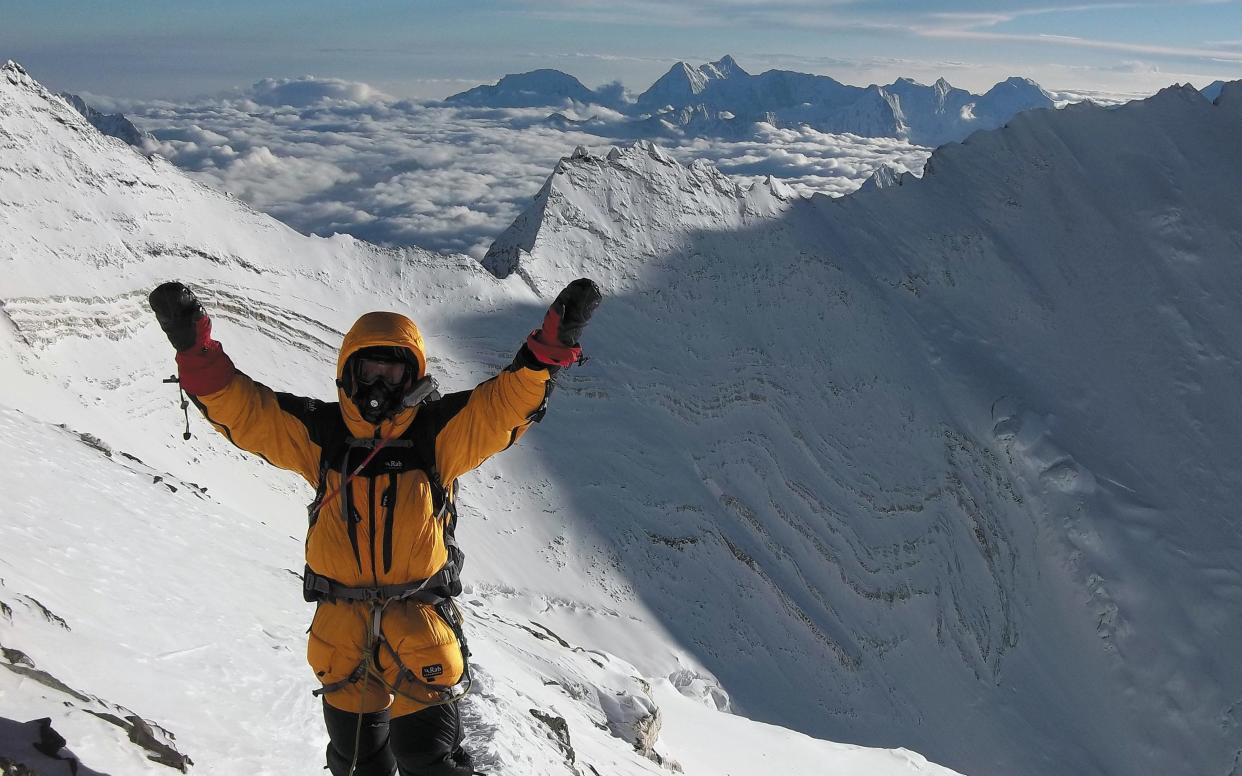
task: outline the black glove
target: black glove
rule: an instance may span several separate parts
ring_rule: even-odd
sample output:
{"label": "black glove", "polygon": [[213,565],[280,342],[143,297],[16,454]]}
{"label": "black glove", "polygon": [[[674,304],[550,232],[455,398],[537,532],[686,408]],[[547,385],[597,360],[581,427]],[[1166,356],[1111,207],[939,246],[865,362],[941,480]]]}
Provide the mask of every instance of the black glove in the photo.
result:
{"label": "black glove", "polygon": [[597,284],[592,279],[582,278],[572,282],[563,289],[551,306],[551,310],[557,312],[560,317],[560,324],[557,335],[560,344],[568,346],[578,346],[583,330],[602,300],[602,294]]}
{"label": "black glove", "polygon": [[596,283],[589,279],[583,278],[572,282],[563,289],[546,312],[541,328],[534,331],[528,336],[524,351],[519,353],[519,359],[525,360],[525,354],[541,367],[566,367],[578,362],[582,356],[579,342],[583,330],[601,301],[602,295]]}
{"label": "black glove", "polygon": [[202,306],[189,288],[178,282],[167,282],[162,284],[149,294],[148,301],[160,326],[175,349],[180,352],[193,347],[198,339],[197,323],[205,314]]}

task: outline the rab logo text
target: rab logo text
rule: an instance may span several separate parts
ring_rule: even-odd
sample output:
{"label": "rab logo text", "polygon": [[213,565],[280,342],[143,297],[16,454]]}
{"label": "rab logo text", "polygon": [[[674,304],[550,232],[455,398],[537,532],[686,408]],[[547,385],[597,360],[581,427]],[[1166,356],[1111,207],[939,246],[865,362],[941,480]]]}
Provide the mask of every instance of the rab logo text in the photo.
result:
{"label": "rab logo text", "polygon": [[430,683],[443,674],[443,668],[441,664],[422,666],[421,673],[425,681]]}

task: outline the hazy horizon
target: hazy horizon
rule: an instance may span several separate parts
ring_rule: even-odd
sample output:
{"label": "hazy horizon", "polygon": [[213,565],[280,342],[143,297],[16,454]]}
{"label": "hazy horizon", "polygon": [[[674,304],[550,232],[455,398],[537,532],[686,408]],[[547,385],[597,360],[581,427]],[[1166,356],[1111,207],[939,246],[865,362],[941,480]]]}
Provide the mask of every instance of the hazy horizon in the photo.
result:
{"label": "hazy horizon", "polygon": [[439,0],[413,5],[386,0],[350,10],[319,0],[265,2],[260,5],[224,0],[209,7],[169,6],[154,0],[137,0],[121,7],[54,1],[11,0],[0,35],[0,59],[16,59],[49,87],[122,100],[183,99],[244,87],[266,78],[313,76],[360,82],[395,98],[436,99],[514,73],[549,67],[569,73],[592,87],[618,80],[634,93],[642,91],[679,60],[699,64],[732,54],[746,70],[788,69],[827,75],[849,84],[888,83],[903,76],[929,83],[940,77],[976,92],[1014,74],[1032,78],[1051,90],[1149,93],[1174,82],[1206,83],[1242,78],[1242,32],[1231,37],[1221,30],[1242,30],[1242,4],[1235,0],[1188,0],[1167,3],[1048,0],[1035,4],[942,0],[927,3],[788,0],[684,0],[680,2],[524,2],[488,0],[463,7]]}

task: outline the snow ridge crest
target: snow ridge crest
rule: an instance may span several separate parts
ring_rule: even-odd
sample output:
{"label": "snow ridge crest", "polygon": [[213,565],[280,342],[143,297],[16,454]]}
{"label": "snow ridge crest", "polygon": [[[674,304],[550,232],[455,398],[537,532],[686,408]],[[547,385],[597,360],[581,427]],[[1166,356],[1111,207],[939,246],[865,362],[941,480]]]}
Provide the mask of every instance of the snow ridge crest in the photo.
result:
{"label": "snow ridge crest", "polygon": [[626,147],[612,147],[601,156],[582,146],[560,160],[531,205],[493,244],[482,261],[485,268],[500,278],[518,272],[535,290],[561,282],[567,275],[562,271],[545,274],[551,268],[532,266],[529,255],[556,245],[555,254],[573,258],[570,274],[596,273],[625,287],[635,274],[618,256],[651,256],[666,252],[668,238],[699,230],[738,229],[757,219],[772,217],[802,199],[788,185],[770,177],[746,188],[704,159],[685,165],[650,140],[640,140]]}

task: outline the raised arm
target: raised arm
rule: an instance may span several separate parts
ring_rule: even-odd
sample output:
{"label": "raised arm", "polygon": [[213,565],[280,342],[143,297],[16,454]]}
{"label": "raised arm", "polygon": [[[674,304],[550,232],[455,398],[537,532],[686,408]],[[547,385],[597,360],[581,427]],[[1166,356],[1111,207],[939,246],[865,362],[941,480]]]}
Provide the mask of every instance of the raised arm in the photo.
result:
{"label": "raised arm", "polygon": [[259,455],[273,465],[299,473],[312,485],[317,485],[320,447],[312,438],[313,412],[322,404],[286,394],[278,394],[237,371],[220,344],[211,337],[211,320],[191,290],[180,282],[163,283],[149,295],[149,302],[161,327],[176,350],[180,384],[215,428],[239,448]]}
{"label": "raised arm", "polygon": [[472,391],[449,398],[459,402],[456,411],[436,437],[436,459],[442,480],[447,484],[478,466],[489,457],[509,447],[535,422],[542,418],[559,370],[577,363],[581,357],[580,339],[582,332],[601,300],[599,287],[590,279],[579,279],[568,285],[558,296],[546,313],[542,326],[531,333],[512,364],[495,377],[479,385]]}

